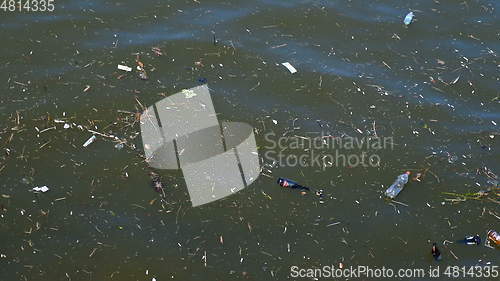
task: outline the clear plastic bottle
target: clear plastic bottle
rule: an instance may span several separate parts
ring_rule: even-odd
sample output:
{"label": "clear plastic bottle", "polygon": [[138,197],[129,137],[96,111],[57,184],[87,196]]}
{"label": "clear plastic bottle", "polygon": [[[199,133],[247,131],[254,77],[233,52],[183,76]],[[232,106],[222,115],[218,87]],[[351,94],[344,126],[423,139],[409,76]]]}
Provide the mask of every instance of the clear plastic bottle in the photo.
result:
{"label": "clear plastic bottle", "polygon": [[408,171],[403,174],[399,176],[398,177],[392,185],[385,191],[385,195],[390,198],[392,199],[396,197],[402,190],[404,186],[408,181],[410,173],[409,171]]}

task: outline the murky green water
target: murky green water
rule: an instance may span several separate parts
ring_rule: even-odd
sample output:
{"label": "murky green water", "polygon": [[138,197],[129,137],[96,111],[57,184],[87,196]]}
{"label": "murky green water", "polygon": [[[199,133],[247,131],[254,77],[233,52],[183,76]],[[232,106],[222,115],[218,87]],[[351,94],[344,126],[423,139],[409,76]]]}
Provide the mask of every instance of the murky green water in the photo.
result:
{"label": "murky green water", "polygon": [[[1,42],[0,69],[0,280],[235,280],[292,280],[289,267],[296,265],[305,268],[332,264],[382,266],[398,269],[499,264],[500,251],[486,247],[444,243],[478,232],[484,240],[487,229],[500,230],[498,196],[494,191],[480,200],[448,201],[458,197],[441,193],[471,193],[495,187],[499,155],[499,1],[227,1],[57,1],[54,13],[0,12]],[[164,203],[151,186],[148,165],[144,162],[139,126],[133,114],[167,96],[207,80],[219,119],[249,123],[254,127],[264,172],[251,186],[229,198],[192,209],[181,171],[158,171],[166,187]],[[392,137],[394,145],[379,149],[340,149],[340,153],[358,155],[363,152],[380,156],[380,167],[297,165],[270,166],[272,160],[264,156],[271,144],[265,135],[309,137],[321,133],[335,137]],[[411,181],[396,200],[404,204],[383,200],[382,193],[397,175],[407,170],[424,174],[419,181]],[[280,188],[276,183],[276,176],[288,177],[308,186],[325,189],[325,199]],[[124,149],[116,149],[113,141],[101,136],[85,149],[82,145],[91,135],[89,129],[128,140]],[[135,67],[137,56],[148,72],[149,80],[139,80],[137,73],[117,70],[118,63]],[[430,243],[437,242],[444,259],[437,264],[430,254]],[[285,148],[284,155],[304,155],[311,150]],[[408,28],[401,21],[411,9],[416,16]],[[30,191],[34,186],[49,186],[48,193],[36,194]],[[289,61],[299,72],[291,74],[280,63]],[[150,48],[159,47],[164,55],[157,56]],[[431,280],[427,277],[408,280]]]}

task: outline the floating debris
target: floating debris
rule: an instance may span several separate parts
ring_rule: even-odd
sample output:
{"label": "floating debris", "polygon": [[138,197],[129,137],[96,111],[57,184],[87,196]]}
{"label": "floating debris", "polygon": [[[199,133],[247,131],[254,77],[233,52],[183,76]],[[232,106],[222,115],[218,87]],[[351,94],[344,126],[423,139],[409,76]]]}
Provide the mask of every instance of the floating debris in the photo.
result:
{"label": "floating debris", "polygon": [[155,172],[151,172],[149,173],[151,180],[152,186],[155,190],[155,191],[159,193],[163,193],[163,184],[162,184],[160,176],[156,173]]}
{"label": "floating debris", "polygon": [[158,47],[152,47],[151,49],[154,54],[158,56],[162,56],[163,54],[162,50]]}
{"label": "floating debris", "polygon": [[32,190],[32,191],[44,193],[50,190],[49,189],[47,186],[43,186],[41,187],[34,187]]}
{"label": "floating debris", "polygon": [[139,56],[137,56],[136,61],[137,65],[136,68],[139,73],[139,78],[142,80],[148,80],[149,78],[145,69],[144,63],[139,60]]}
{"label": "floating debris", "polygon": [[450,83],[451,85],[455,84],[459,81],[460,77],[459,75],[458,77],[457,77]]}
{"label": "floating debris", "polygon": [[393,199],[402,191],[405,184],[408,183],[408,179],[410,174],[409,170],[403,174],[401,174],[389,188],[385,191],[385,195],[390,198]]}
{"label": "floating debris", "polygon": [[432,255],[436,261],[438,261],[442,259],[441,253],[440,252],[436,244],[437,243],[433,243],[433,245],[431,251]]}
{"label": "floating debris", "polygon": [[148,80],[149,78],[145,71],[139,71],[139,78],[142,80]]}
{"label": "floating debris", "polygon": [[489,230],[487,234],[488,241],[490,241],[496,245],[500,245],[500,234],[497,232],[493,230]]}
{"label": "floating debris", "polygon": [[291,73],[293,74],[297,72],[296,68],[293,67],[295,66],[292,66],[289,62],[285,62],[281,64],[286,67],[290,72]]}
{"label": "floating debris", "polygon": [[404,20],[404,24],[407,26],[411,24],[413,20],[414,16],[413,12],[409,12],[405,17]]}
{"label": "floating debris", "polygon": [[128,72],[132,71],[132,68],[124,65],[120,65],[120,64],[116,67],[120,70],[122,70]]}
{"label": "floating debris", "polygon": [[193,90],[185,89],[181,91],[183,92],[181,93],[185,93],[184,94],[187,99],[189,99],[196,96],[197,95]]}
{"label": "floating debris", "polygon": [[93,136],[88,139],[83,145],[83,147],[86,147],[95,141],[96,137],[94,134]]}
{"label": "floating debris", "polygon": [[286,188],[297,189],[303,191],[310,191],[310,188],[305,186],[303,186],[292,180],[280,177],[279,179],[278,177],[277,183],[282,187]]}
{"label": "floating debris", "polygon": [[[466,236],[463,242],[468,245],[480,245],[481,243],[481,239],[479,235],[477,234],[473,236]],[[461,240],[460,242],[462,242]]]}

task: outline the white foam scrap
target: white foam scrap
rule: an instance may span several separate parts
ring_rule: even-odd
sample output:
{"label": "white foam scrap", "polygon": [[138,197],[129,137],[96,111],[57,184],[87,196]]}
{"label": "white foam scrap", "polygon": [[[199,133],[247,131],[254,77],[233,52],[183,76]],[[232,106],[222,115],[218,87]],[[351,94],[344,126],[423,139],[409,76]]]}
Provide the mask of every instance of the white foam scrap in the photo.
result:
{"label": "white foam scrap", "polygon": [[117,68],[120,70],[126,71],[128,72],[132,71],[132,68],[124,65],[118,64]]}
{"label": "white foam scrap", "polygon": [[278,124],[277,120],[275,120],[273,119],[272,121],[275,125]]}
{"label": "white foam scrap", "polygon": [[66,129],[70,128],[70,125],[66,123],[65,125],[64,123],[64,129]]}
{"label": "white foam scrap", "polygon": [[40,192],[44,193],[50,190],[49,189],[47,186],[43,186],[41,187],[34,187],[32,190],[36,192]]}
{"label": "white foam scrap", "polygon": [[292,74],[297,72],[297,71],[289,62],[285,62],[281,64],[286,67]]}

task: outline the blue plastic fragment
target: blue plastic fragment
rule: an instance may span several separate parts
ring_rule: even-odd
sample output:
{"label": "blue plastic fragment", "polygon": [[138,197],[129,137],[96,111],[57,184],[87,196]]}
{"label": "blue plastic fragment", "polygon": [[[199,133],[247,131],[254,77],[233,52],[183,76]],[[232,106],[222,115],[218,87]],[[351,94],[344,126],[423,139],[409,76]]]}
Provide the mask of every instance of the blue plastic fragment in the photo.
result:
{"label": "blue plastic fragment", "polygon": [[202,77],[203,78],[199,78],[198,81],[199,83],[206,84],[207,83],[207,79]]}
{"label": "blue plastic fragment", "polygon": [[412,21],[414,16],[413,12],[411,12],[407,14],[404,19],[404,23],[405,25],[409,25]]}

